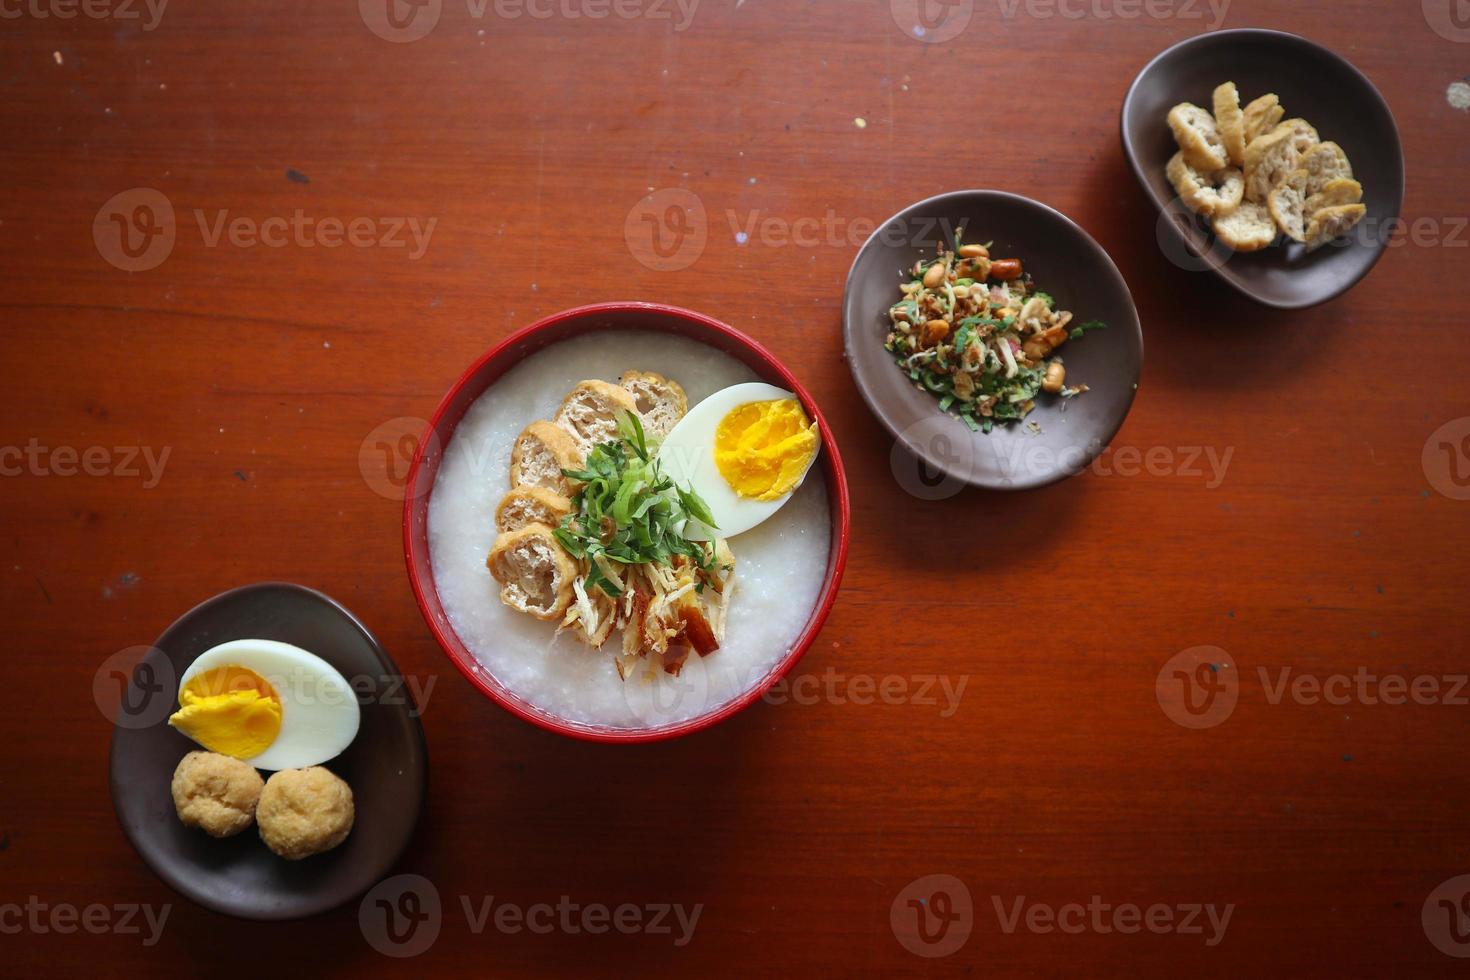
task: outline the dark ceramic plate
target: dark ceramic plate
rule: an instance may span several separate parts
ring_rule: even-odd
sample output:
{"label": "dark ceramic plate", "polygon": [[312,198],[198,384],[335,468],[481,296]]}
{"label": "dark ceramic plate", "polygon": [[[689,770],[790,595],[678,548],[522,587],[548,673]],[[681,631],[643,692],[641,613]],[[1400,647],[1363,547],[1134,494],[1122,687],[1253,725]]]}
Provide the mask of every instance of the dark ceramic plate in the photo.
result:
{"label": "dark ceramic plate", "polygon": [[[1142,361],[1142,339],[1138,316],[1125,281],[1105,251],[1081,228],[1056,210],[1030,199],[1000,191],[970,190],[943,194],[909,206],[880,227],[861,248],[848,275],[844,303],[844,345],[853,380],[872,411],[909,453],[950,480],[993,489],[1026,489],[1051,483],[1077,473],[1102,451],[1120,427],[1134,399]],[[966,242],[992,242],[992,256],[1020,258],[1039,286],[1081,322],[1101,319],[1108,327],[1067,343],[1062,349],[1069,384],[1087,383],[1091,390],[1071,400],[1043,394],[1026,421],[994,428],[990,433],[972,432],[959,420],[939,411],[937,398],[917,388],[884,348],[890,306],[900,298],[900,274],[921,258],[933,258],[940,242],[948,242],[963,228]],[[1040,434],[1027,426],[1031,421],[1040,425]]]}
{"label": "dark ceramic plate", "polygon": [[[111,749],[111,782],[114,804],[124,831],[142,858],[163,880],[190,899],[215,911],[251,919],[293,919],[322,912],[354,899],[386,875],[408,844],[421,809],[427,784],[427,751],[419,715],[394,663],[368,630],[344,608],[320,592],[288,583],[261,583],[227,591],[195,607],[170,626],[137,664],[116,720]],[[338,670],[357,690],[361,704],[360,732],[346,752],[326,765],[352,786],[356,812],[353,830],[342,845],[327,853],[293,863],[277,857],[265,847],[254,827],[232,838],[217,840],[178,821],[171,799],[170,782],[177,762],[197,745],[168,726],[165,720],[176,705],[177,679],[198,655],[223,641],[258,637],[295,644],[320,656]]]}
{"label": "dark ceramic plate", "polygon": [[[1245,29],[1201,34],[1167,49],[1139,72],[1124,101],[1120,125],[1124,150],[1138,179],[1159,210],[1158,241],[1167,258],[1188,270],[1212,270],[1228,284],[1253,300],[1280,309],[1302,309],[1337,297],[1362,279],[1381,256],[1401,211],[1404,192],[1404,163],[1396,124],[1384,99],[1366,77],[1342,57],[1297,35],[1267,30]],[[1206,224],[1183,207],[1164,172],[1177,147],[1165,119],[1170,108],[1185,101],[1210,109],[1214,87],[1225,81],[1235,81],[1243,106],[1260,95],[1276,92],[1288,118],[1302,117],[1344,149],[1363,188],[1367,215],[1351,235],[1311,253],[1295,243],[1237,255],[1215,241]]]}

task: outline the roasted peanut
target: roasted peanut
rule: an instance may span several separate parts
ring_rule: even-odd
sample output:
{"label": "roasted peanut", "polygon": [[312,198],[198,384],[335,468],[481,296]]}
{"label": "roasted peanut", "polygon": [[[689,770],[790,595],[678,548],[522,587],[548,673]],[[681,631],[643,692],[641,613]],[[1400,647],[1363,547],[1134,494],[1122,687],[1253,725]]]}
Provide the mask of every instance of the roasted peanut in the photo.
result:
{"label": "roasted peanut", "polygon": [[1001,281],[1009,281],[1021,278],[1023,271],[1021,259],[996,259],[991,262],[990,271],[990,276]]}
{"label": "roasted peanut", "polygon": [[942,319],[933,319],[926,322],[923,329],[922,340],[924,347],[933,346],[944,340],[949,334],[949,323]]}
{"label": "roasted peanut", "polygon": [[961,278],[967,277],[974,279],[978,282],[986,279],[991,273],[991,263],[987,258],[981,257],[961,259],[956,268],[956,275]]}
{"label": "roasted peanut", "polygon": [[1068,339],[1068,333],[1064,328],[1054,326],[1033,335],[1024,342],[1022,348],[1023,353],[1029,360],[1038,361],[1043,359]]}
{"label": "roasted peanut", "polygon": [[1065,379],[1065,368],[1061,361],[1055,360],[1048,364],[1044,378],[1041,385],[1042,389],[1051,393],[1056,393],[1062,390]]}
{"label": "roasted peanut", "polygon": [[1047,343],[1048,347],[1053,350],[1065,343],[1069,336],[1068,330],[1060,326],[1053,326],[1041,332],[1038,336]]}
{"label": "roasted peanut", "polygon": [[961,258],[973,258],[978,257],[985,258],[989,258],[989,251],[984,245],[974,244],[970,244],[961,246],[957,253]]}
{"label": "roasted peanut", "polygon": [[925,273],[922,280],[924,287],[932,289],[937,287],[944,281],[946,274],[946,264],[941,261],[933,264]]}

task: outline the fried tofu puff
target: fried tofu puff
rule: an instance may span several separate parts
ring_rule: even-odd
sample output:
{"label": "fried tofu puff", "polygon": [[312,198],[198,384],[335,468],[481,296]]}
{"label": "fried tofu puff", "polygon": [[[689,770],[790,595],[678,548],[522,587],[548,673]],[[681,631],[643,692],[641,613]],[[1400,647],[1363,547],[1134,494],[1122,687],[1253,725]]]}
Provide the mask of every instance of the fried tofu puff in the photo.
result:
{"label": "fried tofu puff", "polygon": [[258,772],[245,762],[217,753],[195,751],[187,754],[176,768],[171,784],[171,793],[179,818],[185,825],[199,828],[215,838],[231,837],[247,829],[253,822],[264,784]]}
{"label": "fried tofu puff", "polygon": [[283,770],[272,775],[261,794],[256,816],[261,838],[274,853],[289,860],[300,860],[335,848],[345,840],[353,826],[355,814],[353,794],[347,783],[324,767]]}

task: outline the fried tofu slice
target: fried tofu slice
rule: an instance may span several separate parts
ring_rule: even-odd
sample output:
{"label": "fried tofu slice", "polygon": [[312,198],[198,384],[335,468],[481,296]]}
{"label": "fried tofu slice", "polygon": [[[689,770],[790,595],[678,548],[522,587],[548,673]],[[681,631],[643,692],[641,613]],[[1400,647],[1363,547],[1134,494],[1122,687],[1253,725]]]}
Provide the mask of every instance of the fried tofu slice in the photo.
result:
{"label": "fried tofu slice", "polygon": [[1256,251],[1269,247],[1276,239],[1278,232],[1277,227],[1265,205],[1246,200],[1230,214],[1214,220],[1213,227],[1216,235],[1228,246],[1238,252]]}
{"label": "fried tofu slice", "polygon": [[521,486],[540,487],[564,496],[570,496],[576,484],[562,473],[565,469],[579,470],[583,464],[583,456],[572,436],[563,428],[551,422],[539,419],[526,427],[513,443],[510,468],[510,482],[512,487]]}
{"label": "fried tofu slice", "polygon": [[550,620],[559,617],[571,603],[574,593],[572,584],[577,574],[577,566],[553,535],[551,526],[532,522],[514,531],[504,532],[498,536],[487,557],[487,567],[501,587],[500,598],[504,604],[539,619]]}
{"label": "fried tofu slice", "polygon": [[633,396],[636,408],[641,417],[646,432],[658,439],[665,437],[686,413],[688,406],[687,395],[678,383],[655,372],[629,370],[620,377],[620,386]]}
{"label": "fried tofu slice", "polygon": [[1223,83],[1214,90],[1213,97],[1214,117],[1227,153],[1228,163],[1238,168],[1243,165],[1246,142],[1244,128],[1244,116],[1240,105],[1238,89],[1232,80]]}
{"label": "fried tofu slice", "polygon": [[1167,121],[1178,145],[1186,160],[1199,171],[1209,172],[1224,169],[1228,162],[1225,144],[1212,114],[1191,103],[1185,102],[1173,107],[1168,114]]}
{"label": "fried tofu slice", "polygon": [[578,383],[564,399],[552,420],[570,434],[584,457],[595,447],[604,443],[616,441],[619,437],[618,421],[623,413],[638,413],[634,396],[623,387],[599,380],[585,380]]}

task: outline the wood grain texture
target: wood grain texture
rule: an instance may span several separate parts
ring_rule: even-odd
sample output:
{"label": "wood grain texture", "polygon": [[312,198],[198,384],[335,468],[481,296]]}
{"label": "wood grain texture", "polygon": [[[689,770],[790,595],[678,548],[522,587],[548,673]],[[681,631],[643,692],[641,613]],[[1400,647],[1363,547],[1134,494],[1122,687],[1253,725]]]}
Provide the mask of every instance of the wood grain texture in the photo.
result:
{"label": "wood grain texture", "polygon": [[[475,16],[450,0],[432,34],[400,45],[373,36],[352,4],[171,4],[153,31],[132,20],[23,16],[0,23],[0,446],[145,446],[170,453],[162,478],[39,475],[0,478],[0,593],[10,634],[0,756],[0,902],[172,904],[158,944],[121,934],[0,933],[0,955],[14,971],[171,976],[308,962],[328,975],[379,975],[398,965],[367,945],[354,906],[309,922],[264,926],[225,919],[184,902],[153,877],[123,840],[107,796],[108,725],[87,692],[104,657],[154,638],[177,614],[220,589],[267,578],[322,588],[360,615],[429,695],[430,795],[417,840],[398,870],[432,879],[446,907],[440,938],[409,967],[450,976],[680,973],[1299,976],[1451,975],[1458,965],[1426,940],[1420,907],[1440,881],[1469,872],[1464,706],[1272,703],[1259,673],[1464,675],[1470,504],[1437,493],[1420,462],[1428,436],[1467,414],[1466,243],[1392,248],[1362,285],[1326,307],[1290,315],[1266,311],[1160,256],[1153,214],[1125,166],[1116,129],[1123,91],[1148,58],[1212,20],[1043,16],[980,0],[965,34],[938,45],[903,36],[886,1],[701,3],[683,31],[670,19]],[[399,503],[374,491],[359,469],[362,443],[384,421],[425,416],[469,360],[515,328],[568,305],[633,297],[695,307],[752,334],[786,362],[821,402],[845,453],[855,511],[846,587],[801,677],[966,683],[959,704],[762,703],[715,730],[671,744],[615,749],[566,741],[520,723],[476,694],[450,667],[421,622],[402,569]],[[1116,443],[1170,460],[1132,475],[1095,471],[1041,492],[915,500],[894,480],[888,441],[853,391],[840,349],[841,285],[856,248],[844,235],[930,193],[970,186],[1010,189],[1057,206],[1106,245],[1135,293],[1147,344],[1141,393]],[[1446,87],[1470,69],[1470,48],[1430,31],[1418,3],[1234,0],[1223,25],[1294,29],[1344,54],[1378,84],[1399,120],[1409,169],[1406,219],[1465,216],[1470,116],[1446,103]],[[1223,942],[1193,935],[1004,932],[991,902],[1087,903],[1094,894],[1109,902],[1235,904]],[[704,903],[691,943],[657,935],[475,932],[460,906],[496,902]],[[211,216],[436,219],[422,258],[401,247],[208,246],[193,211]],[[958,876],[974,895],[974,934],[952,957],[920,960],[895,941],[888,908],[908,882],[931,872]],[[1193,732],[1170,722],[1155,699],[1155,676],[1174,653],[1205,643],[1227,650],[1241,677],[1237,710],[1219,727]],[[89,229],[104,201],[136,186],[165,193],[180,219],[173,252],[153,271],[124,273],[101,259]],[[662,273],[637,261],[623,228],[641,197],[658,188],[687,188],[706,209],[709,240],[692,266]],[[799,246],[751,232],[829,216],[842,241]],[[1221,480],[1183,466],[1190,446],[1231,455]]]}

